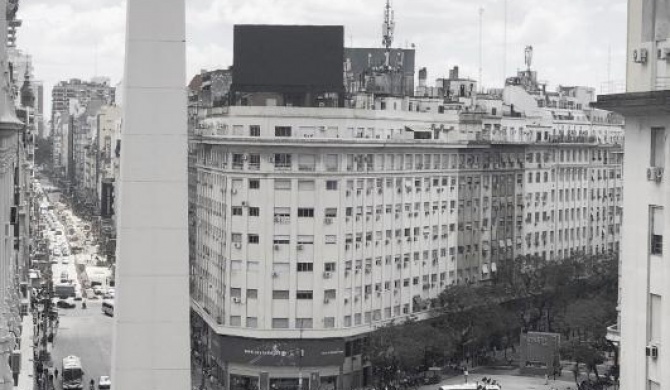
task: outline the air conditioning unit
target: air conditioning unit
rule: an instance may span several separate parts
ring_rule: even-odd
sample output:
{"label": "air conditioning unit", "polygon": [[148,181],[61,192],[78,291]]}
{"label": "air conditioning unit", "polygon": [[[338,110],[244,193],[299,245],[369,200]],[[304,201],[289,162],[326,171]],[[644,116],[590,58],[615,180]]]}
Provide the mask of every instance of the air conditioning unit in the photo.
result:
{"label": "air conditioning unit", "polygon": [[664,169],[662,168],[655,167],[651,167],[647,169],[647,179],[648,181],[661,182],[663,178]]}
{"label": "air conditioning unit", "polygon": [[273,272],[272,275],[273,278],[277,278],[279,277],[279,273],[275,272]]}
{"label": "air conditioning unit", "polygon": [[232,300],[232,302],[237,304],[241,303],[241,299],[238,297],[233,297]]}
{"label": "air conditioning unit", "polygon": [[304,245],[300,244],[298,246],[297,244],[297,248],[298,250],[302,250],[304,249]]}
{"label": "air conditioning unit", "polygon": [[333,220],[331,217],[327,217],[324,219],[324,223],[328,225],[332,224]]}
{"label": "air conditioning unit", "polygon": [[349,299],[347,298],[344,299],[344,304],[348,304],[349,303]]}
{"label": "air conditioning unit", "polygon": [[346,196],[350,196],[351,194],[351,190],[346,190]]}
{"label": "air conditioning unit", "polygon": [[380,187],[377,191],[377,193],[381,195],[383,192],[383,191]]}
{"label": "air conditioning unit", "polygon": [[351,244],[346,244],[345,247],[346,250],[349,250],[351,246],[349,245]]}
{"label": "air conditioning unit", "polygon": [[633,61],[637,63],[646,64],[648,59],[648,50],[645,48],[639,48],[641,49],[637,49],[633,50]]}
{"label": "air conditioning unit", "polygon": [[325,298],[323,302],[325,304],[327,304],[331,301],[327,298]]}
{"label": "air conditioning unit", "polygon": [[649,345],[647,346],[646,347],[646,356],[656,359],[658,358],[658,347],[654,345]]}
{"label": "air conditioning unit", "polygon": [[240,249],[241,247],[241,243],[237,242],[239,243],[235,243],[234,246],[236,249]]}
{"label": "air conditioning unit", "polygon": [[366,268],[365,271],[366,274],[370,274],[371,272],[371,268]]}
{"label": "air conditioning unit", "polygon": [[274,250],[277,251],[280,249],[280,245],[276,244],[274,246]]}
{"label": "air conditioning unit", "polygon": [[248,207],[248,203],[246,201],[242,201],[241,204],[242,207]]}
{"label": "air conditioning unit", "polygon": [[332,276],[331,272],[324,272],[323,274],[323,278],[326,279],[332,278],[330,277]]}

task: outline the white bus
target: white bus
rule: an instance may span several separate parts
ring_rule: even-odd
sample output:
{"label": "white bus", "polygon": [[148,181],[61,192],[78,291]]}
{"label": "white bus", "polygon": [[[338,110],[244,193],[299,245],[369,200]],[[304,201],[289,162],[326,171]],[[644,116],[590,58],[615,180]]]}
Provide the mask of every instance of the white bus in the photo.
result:
{"label": "white bus", "polygon": [[457,385],[444,385],[439,387],[438,390],[477,390],[481,389],[486,390],[501,390],[501,387],[497,384],[483,384],[485,383],[480,384],[476,382],[472,383],[469,383]]}
{"label": "white bus", "polygon": [[104,300],[102,303],[102,312],[106,315],[113,317],[114,315],[114,301],[112,300]]}
{"label": "white bus", "polygon": [[68,356],[63,358],[62,365],[62,387],[64,390],[75,389],[83,389],[83,372],[80,358],[76,356]]}

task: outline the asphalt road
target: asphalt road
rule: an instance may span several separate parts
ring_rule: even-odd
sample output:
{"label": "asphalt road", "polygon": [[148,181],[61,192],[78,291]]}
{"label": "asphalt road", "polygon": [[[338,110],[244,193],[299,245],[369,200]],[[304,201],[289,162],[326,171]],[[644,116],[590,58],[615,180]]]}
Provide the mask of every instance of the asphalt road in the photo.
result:
{"label": "asphalt road", "polygon": [[[69,355],[75,355],[81,358],[84,374],[85,389],[88,389],[87,385],[91,378],[95,379],[97,386],[98,378],[102,375],[110,375],[111,369],[112,319],[101,312],[101,300],[88,300],[86,309],[81,309],[81,303],[77,301],[77,307],[73,309],[59,309],[60,323],[54,342],[52,357],[55,365],[61,372],[62,358]],[[60,379],[56,385],[56,389],[61,390]]]}

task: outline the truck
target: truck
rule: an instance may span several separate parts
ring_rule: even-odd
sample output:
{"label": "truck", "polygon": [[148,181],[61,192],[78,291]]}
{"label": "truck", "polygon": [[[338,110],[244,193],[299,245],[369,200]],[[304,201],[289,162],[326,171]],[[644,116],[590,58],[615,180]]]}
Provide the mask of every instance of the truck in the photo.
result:
{"label": "truck", "polygon": [[54,297],[62,298],[65,299],[70,297],[74,298],[76,296],[76,292],[75,285],[70,283],[59,283],[54,285]]}
{"label": "truck", "polygon": [[63,358],[62,364],[62,390],[83,390],[83,372],[80,358],[71,354],[70,356]]}

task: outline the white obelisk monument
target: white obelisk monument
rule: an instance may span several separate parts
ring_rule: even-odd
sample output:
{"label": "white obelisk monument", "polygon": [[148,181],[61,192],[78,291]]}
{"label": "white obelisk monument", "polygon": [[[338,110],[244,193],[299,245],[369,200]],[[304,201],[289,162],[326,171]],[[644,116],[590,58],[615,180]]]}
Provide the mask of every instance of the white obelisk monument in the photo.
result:
{"label": "white obelisk monument", "polygon": [[185,72],[185,0],[127,0],[127,18],[122,139],[121,146],[120,180],[117,199],[118,236],[116,279],[117,286],[112,353],[112,381],[114,390],[190,390],[189,285],[187,214],[187,102]]}

